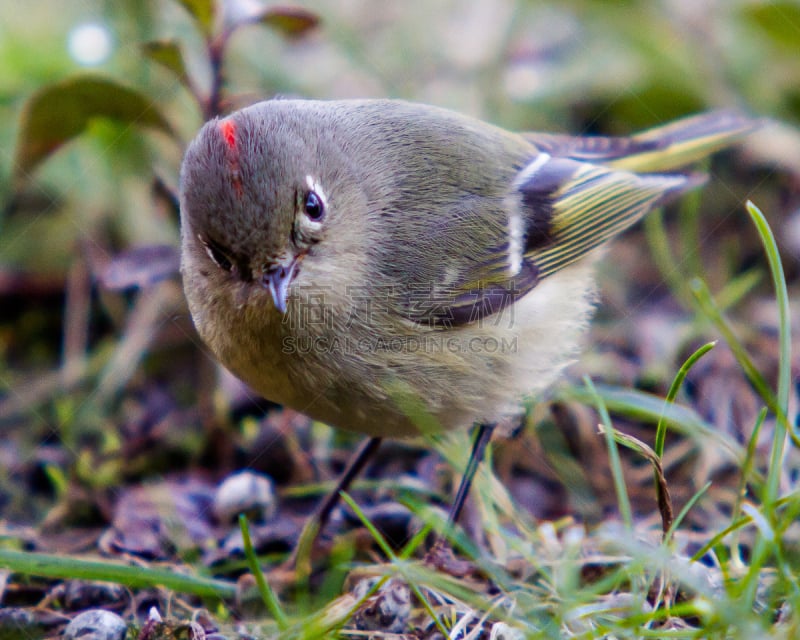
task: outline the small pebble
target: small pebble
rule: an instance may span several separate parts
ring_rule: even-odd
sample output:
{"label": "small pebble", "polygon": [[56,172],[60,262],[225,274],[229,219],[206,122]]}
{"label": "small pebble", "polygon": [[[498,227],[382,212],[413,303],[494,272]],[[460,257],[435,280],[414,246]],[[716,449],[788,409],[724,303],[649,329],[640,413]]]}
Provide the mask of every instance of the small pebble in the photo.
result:
{"label": "small pebble", "polygon": [[127,626],[124,620],[115,613],[100,609],[94,609],[85,611],[76,616],[66,627],[63,632],[63,637],[69,640],[123,640],[126,634]]}
{"label": "small pebble", "polygon": [[213,506],[214,515],[220,523],[230,523],[236,519],[240,513],[245,513],[252,522],[266,522],[274,516],[277,508],[275,494],[272,481],[268,476],[250,471],[243,471],[227,478],[219,486],[214,497]]}

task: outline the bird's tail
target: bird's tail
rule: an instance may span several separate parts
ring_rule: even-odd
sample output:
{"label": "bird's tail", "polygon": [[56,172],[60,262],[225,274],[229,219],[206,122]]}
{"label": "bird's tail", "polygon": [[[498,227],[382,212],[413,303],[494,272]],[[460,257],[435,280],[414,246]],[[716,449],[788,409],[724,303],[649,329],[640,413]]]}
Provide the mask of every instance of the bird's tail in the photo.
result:
{"label": "bird's tail", "polygon": [[740,141],[743,137],[763,124],[762,120],[753,118],[734,110],[719,110],[692,116],[627,137],[582,136],[578,137],[532,133],[525,136],[540,150],[558,157],[567,157],[575,160],[602,164],[610,168],[638,173],[666,173],[675,171]]}
{"label": "bird's tail", "polygon": [[615,168],[638,172],[668,172],[700,160],[739,141],[747,134],[759,127],[763,122],[732,110],[719,110],[685,118],[660,127],[656,127],[632,136],[631,140],[640,150],[631,149],[631,153],[610,161],[609,165]]}

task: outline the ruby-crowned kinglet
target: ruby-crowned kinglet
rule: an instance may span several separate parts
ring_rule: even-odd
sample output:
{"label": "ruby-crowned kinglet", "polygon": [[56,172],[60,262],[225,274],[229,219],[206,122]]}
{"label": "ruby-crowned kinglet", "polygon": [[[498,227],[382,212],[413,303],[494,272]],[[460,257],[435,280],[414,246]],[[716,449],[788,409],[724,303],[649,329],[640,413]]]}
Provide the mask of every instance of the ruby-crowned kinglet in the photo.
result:
{"label": "ruby-crowned kinglet", "polygon": [[181,175],[182,267],[186,295],[197,330],[223,364],[264,397],[334,426],[379,437],[411,436],[425,430],[490,425],[521,413],[523,402],[545,390],[573,358],[593,307],[593,266],[602,244],[668,199],[702,183],[702,178],[678,169],[736,141],[755,126],[754,121],[729,111],[700,115],[626,138],[576,137],[530,133],[516,134],[469,117],[427,105],[381,100],[333,101],[278,100],[263,102],[206,124],[186,153]]}

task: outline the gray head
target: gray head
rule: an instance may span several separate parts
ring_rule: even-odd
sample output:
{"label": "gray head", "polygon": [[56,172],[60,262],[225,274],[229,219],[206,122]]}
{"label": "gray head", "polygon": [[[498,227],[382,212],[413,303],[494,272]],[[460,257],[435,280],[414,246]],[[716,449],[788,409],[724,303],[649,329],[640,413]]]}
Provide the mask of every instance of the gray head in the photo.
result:
{"label": "gray head", "polygon": [[243,283],[262,285],[270,290],[276,307],[284,312],[289,286],[310,253],[319,252],[330,226],[352,202],[352,186],[359,183],[347,175],[349,163],[331,139],[330,128],[315,119],[313,113],[303,113],[289,107],[288,102],[265,102],[236,113],[225,119],[215,119],[205,125],[187,151],[181,172],[181,205],[184,251],[188,244],[205,251],[217,268]]}

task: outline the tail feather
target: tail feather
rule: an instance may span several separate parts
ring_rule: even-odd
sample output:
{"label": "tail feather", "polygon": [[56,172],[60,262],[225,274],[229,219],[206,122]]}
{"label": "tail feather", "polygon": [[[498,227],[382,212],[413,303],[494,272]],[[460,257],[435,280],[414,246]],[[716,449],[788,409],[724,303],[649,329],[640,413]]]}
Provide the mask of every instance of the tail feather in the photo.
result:
{"label": "tail feather", "polygon": [[580,137],[533,133],[524,134],[538,149],[557,157],[565,157],[581,161],[603,164],[614,169],[643,173],[671,172],[704,158],[739,141],[742,137],[761,126],[762,122],[735,110],[719,110],[692,116],[627,137],[584,136]]}
{"label": "tail feather", "polygon": [[739,141],[744,136],[761,126],[761,121],[747,116],[735,110],[719,110],[685,118],[669,124],[648,130],[633,136],[633,140],[643,144],[654,143],[656,148],[640,153],[634,153],[610,162],[614,168],[640,172],[659,172],[672,171],[702,159]]}

